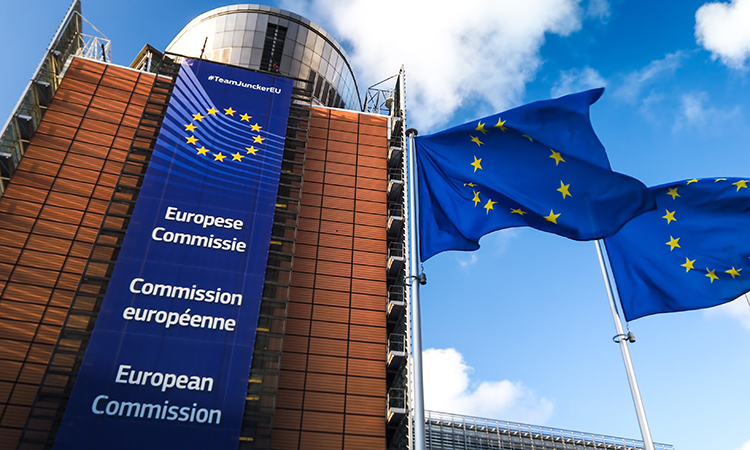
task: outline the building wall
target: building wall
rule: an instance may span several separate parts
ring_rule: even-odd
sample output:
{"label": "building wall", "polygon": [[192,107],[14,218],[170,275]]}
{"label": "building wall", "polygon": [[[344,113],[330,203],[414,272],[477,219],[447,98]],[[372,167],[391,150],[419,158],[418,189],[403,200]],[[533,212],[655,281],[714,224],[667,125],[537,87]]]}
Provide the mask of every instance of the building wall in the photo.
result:
{"label": "building wall", "polygon": [[[155,76],[110,65],[74,58],[65,75],[64,79],[0,202],[0,449],[15,449],[28,414],[91,248],[146,101]],[[68,380],[60,380],[62,387]]]}
{"label": "building wall", "polygon": [[338,110],[313,108],[309,133],[299,223],[277,404],[272,439],[273,449],[370,449],[385,448],[386,262],[386,192],[387,118]]}

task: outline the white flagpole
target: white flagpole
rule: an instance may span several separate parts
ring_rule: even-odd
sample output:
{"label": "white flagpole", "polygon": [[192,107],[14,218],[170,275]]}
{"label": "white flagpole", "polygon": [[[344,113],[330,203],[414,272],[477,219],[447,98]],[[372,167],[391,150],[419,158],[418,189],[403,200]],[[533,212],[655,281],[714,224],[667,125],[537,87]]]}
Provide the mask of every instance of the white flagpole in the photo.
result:
{"label": "white flagpole", "polygon": [[417,130],[408,128],[407,132],[409,148],[408,171],[408,193],[409,197],[408,208],[410,258],[408,266],[408,273],[406,278],[410,287],[412,334],[412,353],[414,373],[412,375],[414,390],[414,432],[415,450],[425,450],[425,417],[423,383],[421,329],[420,292],[419,254],[417,216],[416,157],[414,142],[414,138],[417,134]]}
{"label": "white flagpole", "polygon": [[604,244],[602,240],[596,240],[596,246],[599,260],[608,294],[609,302],[617,334],[616,339],[620,346],[634,404],[640,428],[645,450],[654,450],[654,446],[634,370],[627,345],[629,338],[634,342],[631,334],[626,334],[623,329],[622,323],[614,298],[614,292],[607,267],[603,256],[604,248]]}

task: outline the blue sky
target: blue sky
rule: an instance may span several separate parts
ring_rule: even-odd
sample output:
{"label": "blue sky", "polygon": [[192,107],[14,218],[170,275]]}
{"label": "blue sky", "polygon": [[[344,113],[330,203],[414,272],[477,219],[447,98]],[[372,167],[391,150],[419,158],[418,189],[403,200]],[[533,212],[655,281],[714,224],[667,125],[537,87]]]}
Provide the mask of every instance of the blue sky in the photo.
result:
{"label": "blue sky", "polygon": [[[384,0],[380,1],[286,0],[272,4],[305,15],[339,38],[353,62],[360,86],[368,86],[397,72],[403,63],[407,71],[407,107],[409,124],[424,134],[524,103],[592,87],[606,86],[604,97],[591,108],[592,123],[607,150],[613,168],[652,185],[696,177],[750,177],[750,73],[750,0],[711,4],[701,1],[546,0],[508,1]],[[428,408],[633,438],[640,436],[619,349],[610,339],[615,334],[593,242],[576,242],[528,229],[513,229],[486,236],[479,251],[471,253],[445,252],[424,264],[429,283],[422,291],[427,398]],[[750,389],[746,388],[750,366],[750,305],[742,300],[715,309],[645,317],[630,324],[638,340],[630,348],[654,440],[674,444],[678,450],[750,449]],[[145,43],[162,49],[194,17],[226,2],[181,0],[112,2],[84,0],[83,15],[113,41],[114,62],[127,65]],[[3,5],[0,17],[0,56],[5,63],[0,75],[0,117],[7,118],[69,5],[59,0],[32,0]]]}

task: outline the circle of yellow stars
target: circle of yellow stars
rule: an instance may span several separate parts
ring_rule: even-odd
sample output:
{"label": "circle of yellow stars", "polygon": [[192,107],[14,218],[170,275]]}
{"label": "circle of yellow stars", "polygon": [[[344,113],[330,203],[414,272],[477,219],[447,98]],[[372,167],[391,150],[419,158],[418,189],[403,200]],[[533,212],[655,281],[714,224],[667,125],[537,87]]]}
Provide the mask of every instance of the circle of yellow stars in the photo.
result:
{"label": "circle of yellow stars", "polygon": [[[213,161],[222,162],[231,155],[231,161],[243,162],[241,160],[249,155],[255,156],[259,150],[253,146],[256,144],[261,145],[266,138],[261,137],[260,132],[262,127],[257,122],[253,124],[250,123],[251,116],[245,113],[238,116],[241,122],[247,122],[251,130],[259,134],[253,137],[253,145],[244,148],[246,153],[242,154],[240,150],[233,154],[225,155],[221,152],[212,152],[203,145],[198,147],[199,139],[195,137],[194,132],[198,127],[193,122],[200,122],[209,116],[216,116],[220,111],[216,109],[213,106],[205,111],[205,116],[200,113],[192,114],[192,119],[190,123],[183,125],[186,131],[192,134],[185,137],[186,143],[195,146],[196,154],[208,157],[213,157]],[[223,109],[225,116],[235,117],[236,110],[231,107]]]}
{"label": "circle of yellow stars", "polygon": [[[480,147],[485,143],[481,141],[479,133],[486,135],[489,130],[486,128],[486,124],[479,120],[475,131],[478,131],[477,136],[470,135],[471,141]],[[477,185],[470,183],[465,183],[464,186],[472,187],[473,197],[471,200],[476,208],[482,202],[480,195],[481,191],[474,190]],[[560,187],[556,190],[561,193],[563,198],[572,197],[570,190],[570,184],[566,184],[560,179]],[[554,160],[556,166],[566,162],[561,153],[550,149],[551,153],[548,157]],[[557,225],[557,220],[561,215],[561,213],[555,213],[554,210],[550,210],[550,214],[546,216],[541,216],[547,221]],[[474,174],[479,170],[483,170],[482,163],[482,158],[478,158],[474,155],[472,165]],[[494,205],[498,203],[489,198],[483,207],[488,215],[491,210],[494,210]],[[491,127],[506,132],[505,121],[498,117],[498,122]],[[529,213],[519,208],[511,208],[510,213],[522,216]],[[533,142],[532,138],[524,134],[522,136]]]}
{"label": "circle of yellow stars", "polygon": [[[665,214],[662,218],[666,220],[668,225],[678,221],[676,214],[677,210],[671,211],[667,207]],[[700,270],[695,267],[696,259],[691,260],[689,257],[685,257],[686,261],[680,266],[685,268],[685,273],[689,273],[692,270]],[[669,242],[664,243],[670,247],[670,252],[677,248],[682,248],[679,243],[680,237],[676,238],[670,234]],[[710,283],[720,279],[716,272],[717,269],[711,269],[707,267],[705,276],[710,279]],[[734,279],[741,276],[742,269],[736,269],[733,265],[730,269],[723,272],[729,275]],[[739,192],[742,188],[748,188],[747,183],[750,183],[750,180],[740,180],[731,184],[737,188],[735,192]],[[678,192],[678,187],[668,188],[666,195],[675,200],[681,195]],[[699,182],[699,179],[693,179],[686,182],[687,185]],[[714,183],[718,182],[727,181],[727,178],[715,178]]]}

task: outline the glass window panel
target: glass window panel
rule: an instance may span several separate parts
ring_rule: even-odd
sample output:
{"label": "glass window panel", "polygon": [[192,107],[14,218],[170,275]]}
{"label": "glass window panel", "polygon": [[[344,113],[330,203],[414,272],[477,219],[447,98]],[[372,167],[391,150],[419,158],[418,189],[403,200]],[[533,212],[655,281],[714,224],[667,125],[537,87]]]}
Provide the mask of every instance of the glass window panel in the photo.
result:
{"label": "glass window panel", "polygon": [[325,46],[326,42],[322,37],[318,36],[316,40],[315,46],[314,49],[316,53],[321,54],[323,53],[323,50]]}
{"label": "glass window panel", "polygon": [[311,49],[305,47],[302,60],[303,64],[307,65],[308,66],[311,64],[313,52]]}
{"label": "glass window panel", "polygon": [[265,33],[267,26],[268,20],[268,16],[266,15],[258,15],[258,17],[256,25],[256,30],[260,31],[263,33]]}
{"label": "glass window panel", "polygon": [[246,13],[238,13],[234,15],[236,16],[236,18],[235,29],[239,30],[243,30],[246,29],[247,20],[248,18],[248,14]]}
{"label": "glass window panel", "polygon": [[296,43],[293,50],[293,55],[292,53],[293,58],[301,61],[303,56],[305,47],[301,44],[300,43]]}
{"label": "glass window panel", "polygon": [[223,33],[222,46],[223,47],[231,47],[234,36],[234,32],[230,31]]}
{"label": "glass window panel", "polygon": [[312,69],[319,71],[323,69],[319,69],[321,65],[321,57],[320,55],[316,53],[312,53],[312,55],[310,65]]}
{"label": "glass window panel", "polygon": [[247,15],[247,21],[245,27],[248,30],[254,30],[257,26],[258,14],[254,13],[251,13]]}
{"label": "glass window panel", "polygon": [[253,48],[252,50],[250,63],[250,67],[254,69],[258,69],[260,66],[260,64],[262,56],[262,49]]}
{"label": "glass window panel", "polygon": [[229,63],[233,65],[240,65],[241,48],[232,48],[231,51],[230,55]]}
{"label": "glass window panel", "polygon": [[290,75],[293,76],[299,76],[301,65],[300,61],[296,60],[297,59],[292,59],[291,62],[290,71]]}
{"label": "glass window panel", "polygon": [[330,61],[331,57],[332,48],[330,45],[326,44],[324,47],[322,54],[323,58]]}
{"label": "glass window panel", "polygon": [[242,47],[243,45],[245,33],[246,32],[242,29],[238,29],[230,33],[234,36],[232,37],[232,41],[231,45],[234,47]]}
{"label": "glass window panel", "polygon": [[236,19],[237,19],[236,14],[228,14],[222,17],[225,17],[225,31],[230,31],[235,29]]}
{"label": "glass window panel", "polygon": [[298,43],[304,44],[306,43],[309,30],[303,26],[299,26],[298,31],[297,39],[296,39]]}
{"label": "glass window panel", "polygon": [[282,55],[280,66],[280,70],[282,74],[288,74],[292,76],[297,76],[297,74],[293,73],[290,72],[290,71],[292,60],[291,56],[286,55]]}
{"label": "glass window panel", "polygon": [[251,48],[242,48],[241,53],[240,61],[240,65],[244,67],[249,67],[250,65],[252,50]]}
{"label": "glass window panel", "polygon": [[225,29],[226,19],[226,15],[223,15],[216,18],[216,31],[224,31]]}

